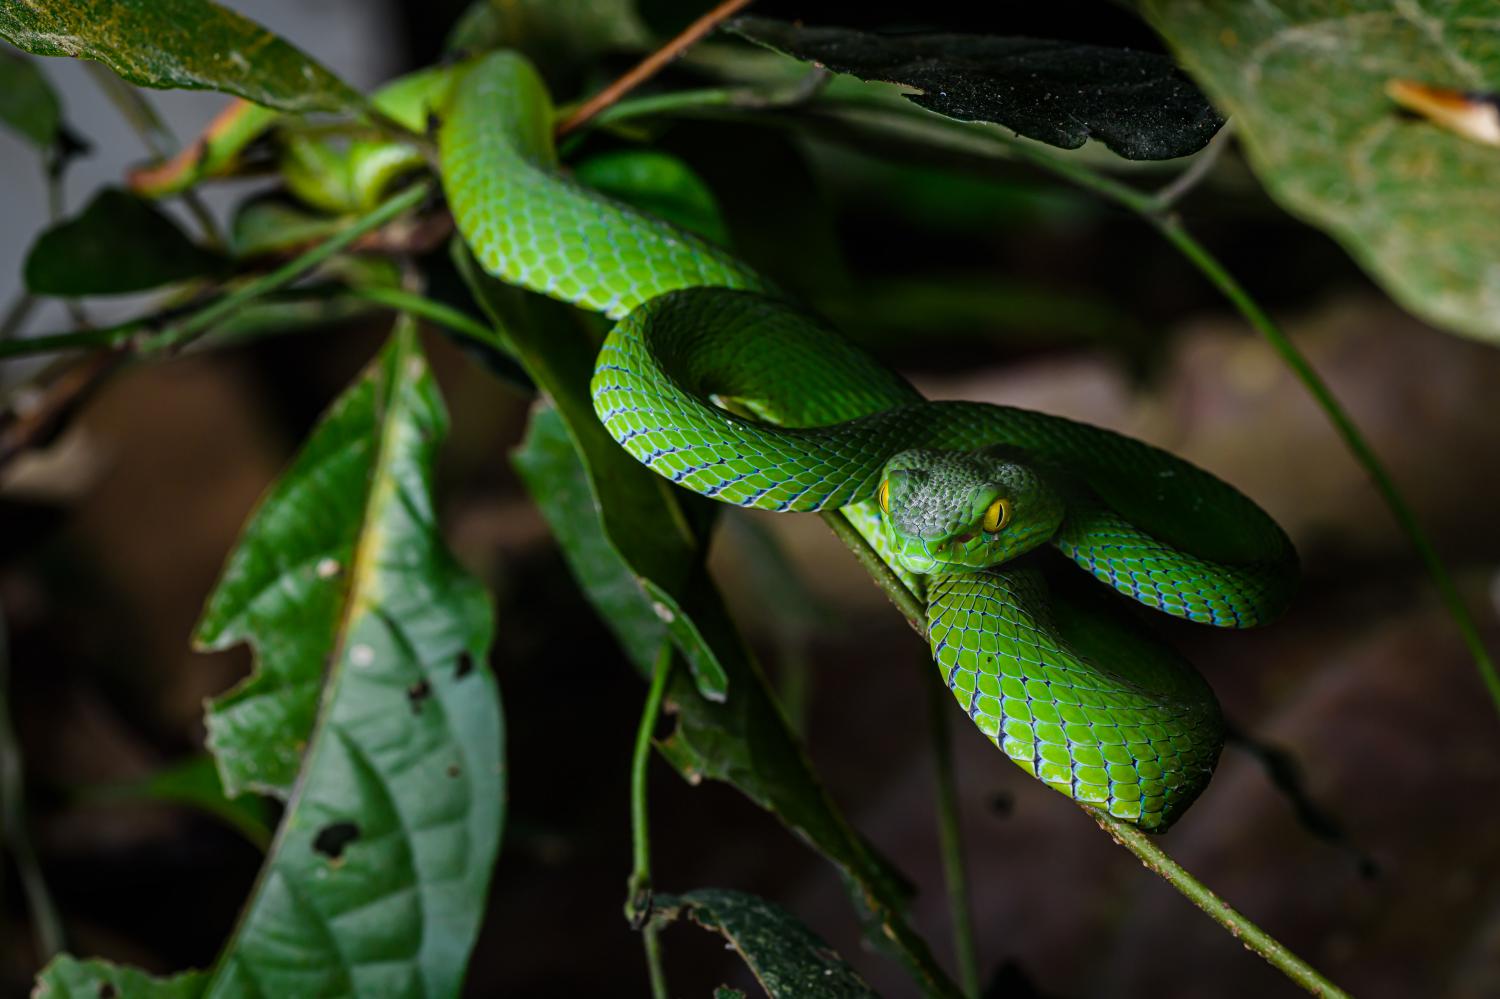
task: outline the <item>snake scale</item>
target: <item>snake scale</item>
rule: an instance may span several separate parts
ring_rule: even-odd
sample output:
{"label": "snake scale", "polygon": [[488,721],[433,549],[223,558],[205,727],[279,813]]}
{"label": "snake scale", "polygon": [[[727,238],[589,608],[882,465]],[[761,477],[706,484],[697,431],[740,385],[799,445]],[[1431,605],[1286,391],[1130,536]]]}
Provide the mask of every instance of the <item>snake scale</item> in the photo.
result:
{"label": "snake scale", "polygon": [[1295,550],[1276,523],[1241,493],[1201,469],[1140,441],[1065,419],[1001,405],[927,401],[906,381],[778,293],[768,281],[719,246],[580,185],[558,167],[551,100],[534,69],[518,54],[498,51],[477,61],[457,82],[438,131],[445,184],[456,223],[482,266],[497,278],[617,319],[599,354],[591,387],[594,408],[613,439],[658,475],[717,501],[783,513],[841,509],[906,585],[926,599],[932,656],[962,710],[1020,767],[1058,791],[1153,831],[1167,828],[1205,787],[1222,748],[1224,727],[1216,699],[1194,668],[1099,597],[1063,599],[1043,571],[1048,545],[1121,594],[1170,615],[1213,625],[1245,628],[1271,619],[1288,604],[1297,575]]}

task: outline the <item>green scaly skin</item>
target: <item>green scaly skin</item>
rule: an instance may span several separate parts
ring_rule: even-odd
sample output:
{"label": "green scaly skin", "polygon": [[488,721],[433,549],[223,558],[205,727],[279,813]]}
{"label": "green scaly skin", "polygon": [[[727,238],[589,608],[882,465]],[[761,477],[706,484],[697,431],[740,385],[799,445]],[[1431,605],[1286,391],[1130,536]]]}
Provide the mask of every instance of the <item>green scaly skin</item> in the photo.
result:
{"label": "green scaly skin", "polygon": [[[1169,614],[1219,626],[1244,627],[1267,621],[1287,605],[1297,576],[1295,554],[1280,528],[1246,497],[1206,472],[1142,442],[1068,420],[1010,407],[926,400],[899,376],[784,300],[762,278],[720,248],[576,184],[560,172],[551,138],[552,108],[541,82],[520,56],[500,52],[482,59],[458,84],[438,138],[455,221],[485,269],[504,280],[618,318],[598,357],[591,391],[598,416],[615,440],[641,462],[679,485],[723,502],[783,512],[841,509],[907,585],[927,598],[932,653],[952,693],[977,726],[1020,766],[1059,791],[1149,829],[1165,829],[1207,784],[1223,742],[1218,704],[1197,671],[1096,596],[1060,596],[1046,581],[1033,550],[1046,542],[1120,593]],[[1011,506],[1008,523],[985,531],[984,510],[1001,498]],[[873,498],[888,480],[889,513]]]}

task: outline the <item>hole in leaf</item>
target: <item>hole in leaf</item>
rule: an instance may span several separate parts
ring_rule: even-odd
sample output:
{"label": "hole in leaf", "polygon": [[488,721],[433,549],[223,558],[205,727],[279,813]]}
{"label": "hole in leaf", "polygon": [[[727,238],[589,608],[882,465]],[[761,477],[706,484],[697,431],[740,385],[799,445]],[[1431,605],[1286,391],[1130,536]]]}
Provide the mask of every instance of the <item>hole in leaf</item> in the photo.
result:
{"label": "hole in leaf", "polygon": [[459,777],[461,773],[461,767],[457,764],[450,764],[445,771],[450,778],[455,778]]}
{"label": "hole in leaf", "polygon": [[406,692],[414,714],[421,714],[422,702],[431,696],[431,684],[424,679],[410,686]]}
{"label": "hole in leaf", "polygon": [[474,669],[474,660],[471,653],[465,651],[458,657],[456,668],[456,676],[459,678],[469,675]]}
{"label": "hole in leaf", "polygon": [[348,844],[356,840],[360,834],[359,826],[351,821],[341,821],[327,825],[318,832],[313,842],[313,849],[331,860],[339,860]]}
{"label": "hole in leaf", "polygon": [[99,984],[97,991],[98,999],[117,999],[119,994],[118,990],[114,984],[105,980]]}

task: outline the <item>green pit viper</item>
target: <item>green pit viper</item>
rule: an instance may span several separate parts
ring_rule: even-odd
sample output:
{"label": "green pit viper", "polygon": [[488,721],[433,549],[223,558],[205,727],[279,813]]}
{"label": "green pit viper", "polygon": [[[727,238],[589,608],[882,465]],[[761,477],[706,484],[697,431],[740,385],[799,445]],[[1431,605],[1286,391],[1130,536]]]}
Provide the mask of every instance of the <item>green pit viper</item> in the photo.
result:
{"label": "green pit viper", "polygon": [[942,677],[966,715],[1018,765],[1056,790],[1149,830],[1166,829],[1205,787],[1221,751],[1224,727],[1216,699],[1193,667],[1107,606],[1056,599],[1038,564],[1048,543],[1108,587],[1167,614],[1213,625],[1248,628],[1277,615],[1289,601],[1296,577],[1295,551],[1277,524],[1244,495],[1203,470],[1136,440],[1062,418],[1005,406],[926,400],[906,381],[777,292],[769,282],[722,248],[579,184],[558,167],[550,97],[532,67],[518,54],[501,51],[479,59],[455,81],[437,135],[446,191],[456,224],[482,266],[499,279],[617,319],[598,356],[591,388],[596,413],[616,442],[647,467],[680,486],[725,503],[784,513],[840,509],[907,586],[926,599],[930,645]]}

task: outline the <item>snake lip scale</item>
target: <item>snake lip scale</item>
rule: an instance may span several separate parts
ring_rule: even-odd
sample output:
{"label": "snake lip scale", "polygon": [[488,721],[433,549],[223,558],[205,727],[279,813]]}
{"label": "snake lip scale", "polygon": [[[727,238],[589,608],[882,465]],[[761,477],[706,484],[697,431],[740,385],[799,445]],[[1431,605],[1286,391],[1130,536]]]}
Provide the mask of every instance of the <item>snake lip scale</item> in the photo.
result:
{"label": "snake lip scale", "polygon": [[1202,469],[1143,442],[1071,420],[1008,406],[926,400],[900,376],[782,296],[769,282],[722,247],[582,185],[561,170],[551,138],[551,98],[525,58],[502,50],[475,61],[455,83],[438,134],[442,171],[456,224],[482,267],[499,279],[616,319],[600,350],[590,388],[595,412],[612,438],[645,466],[680,487],[738,506],[785,512],[839,509],[904,584],[927,603],[927,631],[934,661],[961,709],[1015,764],[1056,790],[1151,831],[1166,830],[1207,785],[1224,743],[1224,723],[1212,691],[1195,669],[1125,611],[1123,597],[1172,616],[1221,627],[1248,627],[1270,621],[1288,605],[1297,584],[1297,556],[1282,529],[1246,496]]}

